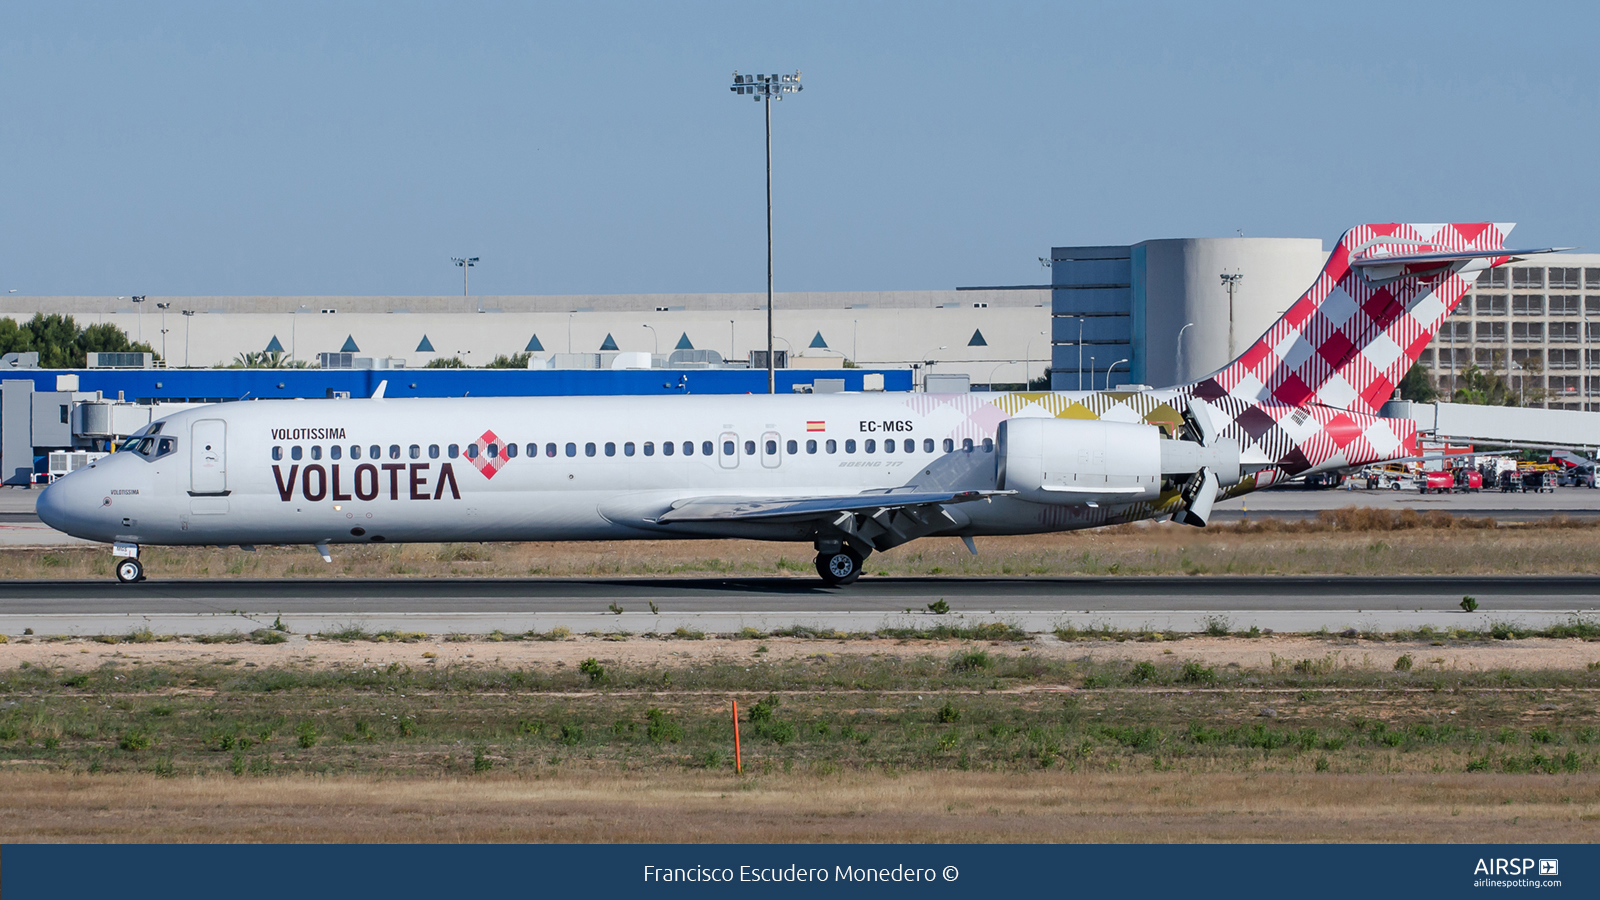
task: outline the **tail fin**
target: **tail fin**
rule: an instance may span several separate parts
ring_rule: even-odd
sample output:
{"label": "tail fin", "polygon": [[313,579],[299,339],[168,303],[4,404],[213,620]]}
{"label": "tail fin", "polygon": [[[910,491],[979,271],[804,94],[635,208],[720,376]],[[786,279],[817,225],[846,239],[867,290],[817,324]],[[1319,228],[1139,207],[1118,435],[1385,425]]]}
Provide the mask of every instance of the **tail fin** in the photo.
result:
{"label": "tail fin", "polygon": [[1207,400],[1224,396],[1292,406],[1316,403],[1371,415],[1388,398],[1482,269],[1509,262],[1511,252],[1502,245],[1513,224],[1458,223],[1454,224],[1376,224],[1354,227],[1341,238],[1313,286],[1252,346],[1226,367],[1194,384],[1195,394]]}

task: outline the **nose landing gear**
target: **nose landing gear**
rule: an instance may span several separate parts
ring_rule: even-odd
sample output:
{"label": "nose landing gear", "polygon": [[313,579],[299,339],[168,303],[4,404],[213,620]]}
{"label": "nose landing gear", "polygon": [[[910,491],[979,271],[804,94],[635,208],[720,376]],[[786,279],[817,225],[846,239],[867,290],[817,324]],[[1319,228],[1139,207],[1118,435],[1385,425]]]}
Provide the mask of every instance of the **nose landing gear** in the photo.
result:
{"label": "nose landing gear", "polygon": [[142,565],[138,559],[132,558],[120,560],[115,568],[116,578],[123,583],[133,583],[143,580],[144,576]]}
{"label": "nose landing gear", "polygon": [[138,553],[138,544],[116,543],[113,547],[113,555],[120,558],[114,567],[115,575],[120,583],[135,583],[144,580],[143,566],[137,557]]}

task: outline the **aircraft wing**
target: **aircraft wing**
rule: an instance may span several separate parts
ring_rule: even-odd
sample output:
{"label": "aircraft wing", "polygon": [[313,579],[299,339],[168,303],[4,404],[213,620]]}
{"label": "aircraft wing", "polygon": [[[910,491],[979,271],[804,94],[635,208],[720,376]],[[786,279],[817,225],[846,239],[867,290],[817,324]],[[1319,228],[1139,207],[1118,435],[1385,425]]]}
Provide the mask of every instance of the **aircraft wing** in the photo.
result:
{"label": "aircraft wing", "polygon": [[768,521],[816,519],[835,514],[877,514],[913,508],[970,502],[1015,492],[990,490],[973,490],[952,492],[908,492],[872,493],[836,496],[785,498],[734,497],[707,497],[682,500],[656,519],[657,523],[757,520]]}

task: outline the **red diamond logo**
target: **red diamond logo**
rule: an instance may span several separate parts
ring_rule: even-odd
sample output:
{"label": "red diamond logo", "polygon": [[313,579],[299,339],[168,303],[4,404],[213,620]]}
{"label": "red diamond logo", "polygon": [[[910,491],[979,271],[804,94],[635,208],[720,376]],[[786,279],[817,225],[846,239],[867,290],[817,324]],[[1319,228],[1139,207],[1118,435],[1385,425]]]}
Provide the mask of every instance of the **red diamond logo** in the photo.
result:
{"label": "red diamond logo", "polygon": [[476,456],[469,456],[469,461],[488,479],[492,479],[509,459],[503,443],[493,431],[485,431],[473,445],[477,448]]}

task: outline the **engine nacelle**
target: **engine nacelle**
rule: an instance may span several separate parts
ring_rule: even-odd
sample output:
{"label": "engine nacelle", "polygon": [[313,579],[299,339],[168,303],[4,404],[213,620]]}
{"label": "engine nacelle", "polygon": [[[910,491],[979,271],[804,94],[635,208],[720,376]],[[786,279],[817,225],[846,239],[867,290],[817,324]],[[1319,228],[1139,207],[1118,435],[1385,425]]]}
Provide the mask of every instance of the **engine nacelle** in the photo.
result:
{"label": "engine nacelle", "polygon": [[1231,440],[1215,440],[1209,448],[1192,441],[1164,439],[1156,426],[1093,420],[1045,418],[1012,418],[999,423],[999,489],[1017,491],[1020,498],[1037,502],[1063,505],[1132,503],[1159,499],[1165,480],[1184,481],[1203,468],[1212,473],[1223,487],[1239,483],[1239,447]]}

